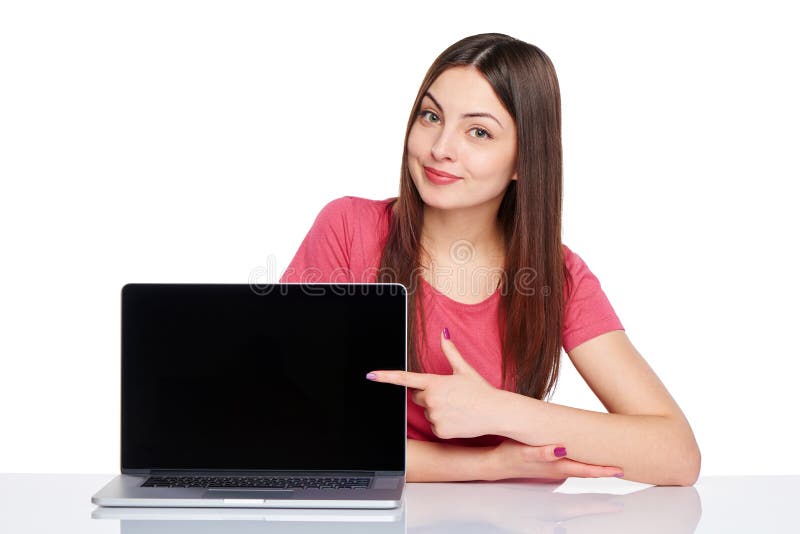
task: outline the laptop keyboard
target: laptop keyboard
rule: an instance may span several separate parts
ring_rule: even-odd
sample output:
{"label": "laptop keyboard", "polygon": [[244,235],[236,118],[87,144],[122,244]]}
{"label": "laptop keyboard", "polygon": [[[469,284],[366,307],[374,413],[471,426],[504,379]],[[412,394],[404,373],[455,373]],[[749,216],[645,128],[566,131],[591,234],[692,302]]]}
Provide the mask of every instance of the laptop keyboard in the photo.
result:
{"label": "laptop keyboard", "polygon": [[150,476],[141,487],[223,488],[258,488],[281,489],[307,489],[311,488],[324,489],[332,488],[365,489],[369,487],[370,477],[328,477],[262,476]]}

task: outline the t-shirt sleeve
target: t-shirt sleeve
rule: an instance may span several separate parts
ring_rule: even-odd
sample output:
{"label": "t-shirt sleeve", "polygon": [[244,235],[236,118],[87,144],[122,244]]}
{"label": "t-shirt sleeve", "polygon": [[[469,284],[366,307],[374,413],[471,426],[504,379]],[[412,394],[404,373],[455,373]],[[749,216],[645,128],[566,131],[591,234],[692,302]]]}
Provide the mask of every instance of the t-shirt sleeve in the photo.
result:
{"label": "t-shirt sleeve", "polygon": [[306,283],[351,282],[350,265],[352,230],[350,223],[351,197],[341,197],[330,202],[322,208],[289,265],[279,280],[280,283]]}
{"label": "t-shirt sleeve", "polygon": [[615,330],[625,330],[604,292],[598,279],[590,270],[581,257],[564,246],[564,260],[572,278],[570,291],[567,298],[562,337],[562,344],[566,353],[582,343],[604,333]]}

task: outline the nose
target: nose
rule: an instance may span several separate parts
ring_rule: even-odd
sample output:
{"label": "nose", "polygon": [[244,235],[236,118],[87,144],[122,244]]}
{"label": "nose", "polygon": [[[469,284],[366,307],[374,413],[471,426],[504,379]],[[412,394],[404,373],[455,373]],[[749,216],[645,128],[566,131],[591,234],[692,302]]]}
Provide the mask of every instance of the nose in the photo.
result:
{"label": "nose", "polygon": [[442,128],[439,134],[436,138],[431,148],[431,153],[434,158],[438,160],[448,159],[454,161],[456,152],[455,148],[454,137],[455,132],[450,132],[447,128]]}

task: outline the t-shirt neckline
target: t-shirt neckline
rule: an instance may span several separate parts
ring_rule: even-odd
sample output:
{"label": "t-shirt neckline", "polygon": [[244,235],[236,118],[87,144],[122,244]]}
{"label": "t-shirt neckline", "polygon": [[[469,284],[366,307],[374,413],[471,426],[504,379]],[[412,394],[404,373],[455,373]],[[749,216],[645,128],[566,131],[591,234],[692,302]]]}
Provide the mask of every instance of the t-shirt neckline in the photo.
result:
{"label": "t-shirt neckline", "polygon": [[500,294],[500,288],[496,289],[492,294],[480,302],[474,303],[464,303],[454,300],[437,289],[428,282],[423,276],[419,276],[423,283],[428,289],[432,293],[437,296],[442,300],[450,305],[463,308],[464,309],[473,310],[482,308],[492,303]]}

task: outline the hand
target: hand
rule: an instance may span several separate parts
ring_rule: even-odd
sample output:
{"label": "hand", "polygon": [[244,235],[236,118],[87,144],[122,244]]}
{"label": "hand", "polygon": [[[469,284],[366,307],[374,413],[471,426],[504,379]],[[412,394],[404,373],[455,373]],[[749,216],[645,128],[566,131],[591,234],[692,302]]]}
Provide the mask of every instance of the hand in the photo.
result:
{"label": "hand", "polygon": [[442,349],[453,370],[453,375],[443,375],[397,371],[374,371],[366,375],[375,381],[404,386],[418,390],[411,395],[413,402],[424,408],[424,415],[431,424],[432,433],[443,439],[474,437],[493,433],[493,424],[496,420],[497,406],[500,391],[487,382],[479,373],[466,362],[451,340],[447,339],[442,332],[440,339]]}
{"label": "hand", "polygon": [[525,478],[562,479],[569,477],[596,478],[614,476],[623,472],[621,468],[588,464],[568,459],[566,456],[560,457],[555,456],[555,449],[564,445],[531,446],[513,440],[507,439],[489,451],[491,480],[497,480],[509,478]]}

